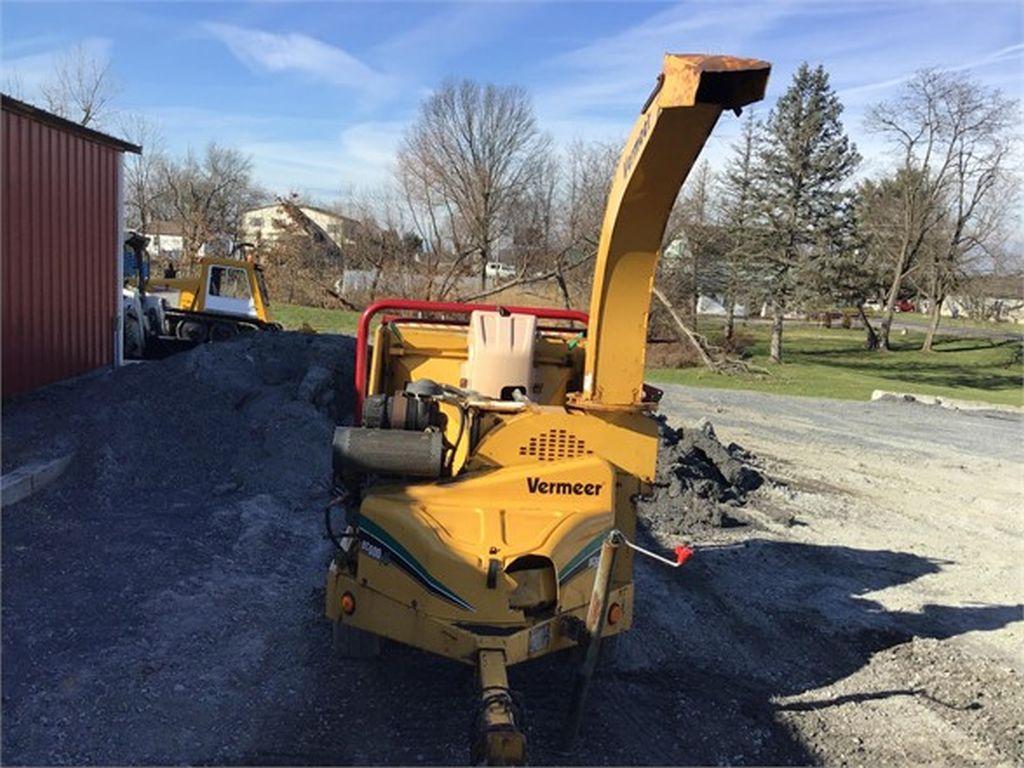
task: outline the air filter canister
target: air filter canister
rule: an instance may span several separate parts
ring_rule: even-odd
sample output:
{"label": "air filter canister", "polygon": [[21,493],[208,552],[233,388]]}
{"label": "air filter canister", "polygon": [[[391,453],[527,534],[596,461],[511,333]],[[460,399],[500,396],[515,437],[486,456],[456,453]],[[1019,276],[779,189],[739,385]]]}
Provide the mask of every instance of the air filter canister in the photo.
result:
{"label": "air filter canister", "polygon": [[420,432],[404,430],[388,430],[358,427],[336,427],[333,440],[333,466],[335,475],[374,474],[436,478],[441,476],[444,456],[444,446],[441,431],[433,430]]}

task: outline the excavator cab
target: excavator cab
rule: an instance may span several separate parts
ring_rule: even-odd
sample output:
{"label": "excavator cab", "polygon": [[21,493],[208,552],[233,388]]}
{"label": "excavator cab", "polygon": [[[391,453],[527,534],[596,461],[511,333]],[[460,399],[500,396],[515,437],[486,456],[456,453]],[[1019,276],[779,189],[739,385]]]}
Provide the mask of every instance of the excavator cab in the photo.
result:
{"label": "excavator cab", "polygon": [[328,571],[325,613],[334,622],[336,643],[349,656],[372,652],[377,636],[387,637],[476,667],[480,683],[477,725],[471,748],[474,763],[515,764],[525,761],[526,747],[519,713],[508,690],[507,665],[574,647],[586,648],[565,732],[571,743],[582,716],[586,690],[602,638],[628,630],[633,620],[632,547],[636,523],[636,501],[654,479],[658,440],[655,422],[647,416],[657,407],[657,392],[642,383],[647,320],[654,274],[668,215],[681,185],[721,112],[762,99],[770,66],[764,61],[668,54],[657,87],[642,109],[615,171],[599,246],[589,313],[557,309],[393,300],[374,303],[363,313],[358,330],[355,368],[356,424],[336,428],[332,447],[336,495],[327,511],[328,534],[338,548]]}

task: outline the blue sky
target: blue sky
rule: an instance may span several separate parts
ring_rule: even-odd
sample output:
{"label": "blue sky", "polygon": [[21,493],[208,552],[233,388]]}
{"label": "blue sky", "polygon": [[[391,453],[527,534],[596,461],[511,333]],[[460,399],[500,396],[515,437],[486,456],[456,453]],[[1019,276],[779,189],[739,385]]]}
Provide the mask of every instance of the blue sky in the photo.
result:
{"label": "blue sky", "polygon": [[[119,87],[118,108],[143,113],[159,123],[168,151],[179,152],[214,141],[242,149],[253,156],[258,180],[274,192],[299,191],[324,200],[368,190],[388,180],[395,148],[424,95],[449,75],[523,86],[532,93],[541,125],[561,146],[576,138],[618,141],[625,136],[660,67],[662,52],[716,52],[764,58],[773,63],[768,103],[785,87],[795,67],[804,60],[825,65],[847,109],[844,122],[866,157],[868,172],[884,163],[884,150],[861,126],[866,104],[895,95],[899,84],[919,68],[932,66],[964,71],[1018,99],[1024,95],[1024,4],[1017,2],[808,1],[708,2],[668,3],[496,2],[458,3],[157,3],[3,3],[2,56],[7,84],[13,74],[23,97],[33,100],[56,55],[76,44],[109,59]],[[715,162],[736,134],[736,120],[724,117],[707,152]]]}

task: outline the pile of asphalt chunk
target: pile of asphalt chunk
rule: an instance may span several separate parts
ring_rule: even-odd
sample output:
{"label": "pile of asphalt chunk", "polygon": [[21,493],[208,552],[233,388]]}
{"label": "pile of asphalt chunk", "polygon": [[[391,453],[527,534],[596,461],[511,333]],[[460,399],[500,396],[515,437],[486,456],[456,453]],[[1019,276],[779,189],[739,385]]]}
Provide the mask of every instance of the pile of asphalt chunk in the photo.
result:
{"label": "pile of asphalt chunk", "polygon": [[702,529],[731,527],[745,524],[746,519],[739,510],[746,502],[749,494],[761,487],[765,479],[752,463],[754,457],[734,442],[725,447],[718,439],[711,423],[703,419],[696,427],[672,428],[663,416],[658,416],[660,440],[657,472],[652,496],[640,504],[640,522],[651,531],[666,534],[683,534]]}

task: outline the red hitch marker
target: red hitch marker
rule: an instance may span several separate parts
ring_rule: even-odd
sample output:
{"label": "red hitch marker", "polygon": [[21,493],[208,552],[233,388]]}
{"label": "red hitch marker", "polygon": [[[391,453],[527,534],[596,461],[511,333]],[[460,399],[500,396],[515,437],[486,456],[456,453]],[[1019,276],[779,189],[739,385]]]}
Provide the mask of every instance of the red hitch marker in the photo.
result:
{"label": "red hitch marker", "polygon": [[680,545],[675,547],[676,565],[680,566],[686,563],[694,554],[694,550],[689,547]]}

